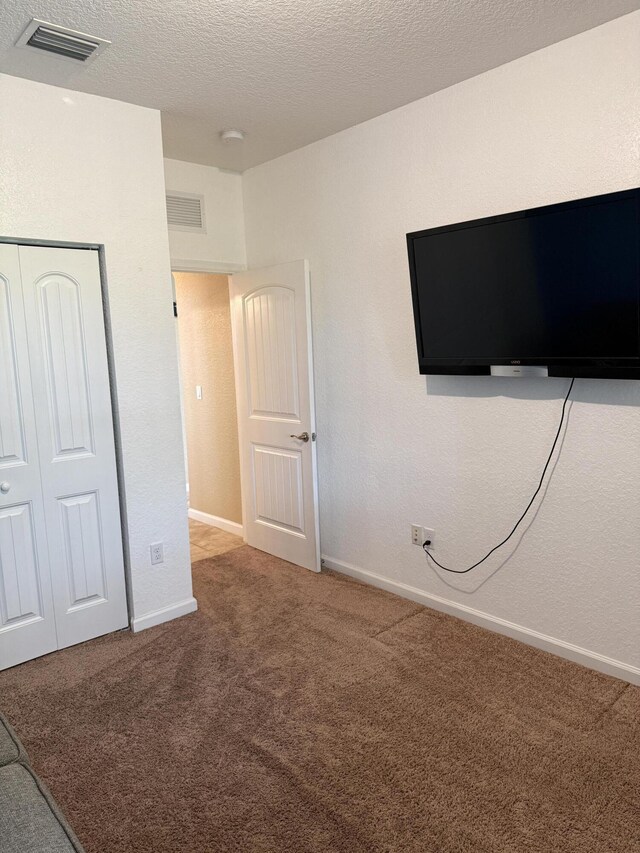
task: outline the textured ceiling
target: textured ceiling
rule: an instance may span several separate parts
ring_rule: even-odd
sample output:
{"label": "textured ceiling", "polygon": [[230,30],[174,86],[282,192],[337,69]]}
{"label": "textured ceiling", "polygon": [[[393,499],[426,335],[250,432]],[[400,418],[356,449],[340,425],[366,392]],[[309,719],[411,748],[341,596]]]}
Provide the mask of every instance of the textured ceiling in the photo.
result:
{"label": "textured ceiling", "polygon": [[[0,70],[6,73],[161,109],[166,156],[240,170],[270,159],[638,8],[638,0],[297,0],[174,0],[164,3],[159,0],[47,0],[36,4],[27,0],[14,0],[0,8]],[[50,56],[12,47],[32,16],[112,40],[113,45],[86,68]],[[226,127],[246,130],[246,142],[234,146],[220,142],[218,132]]]}

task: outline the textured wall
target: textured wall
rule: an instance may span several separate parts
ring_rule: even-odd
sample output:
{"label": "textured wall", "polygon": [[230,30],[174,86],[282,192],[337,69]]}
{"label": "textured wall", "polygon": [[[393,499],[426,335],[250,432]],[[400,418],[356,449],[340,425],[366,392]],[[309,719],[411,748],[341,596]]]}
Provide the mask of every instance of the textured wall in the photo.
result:
{"label": "textured wall", "polygon": [[[242,516],[237,422],[228,276],[185,273],[175,273],[178,313],[179,342],[189,466],[190,507],[206,513],[242,524]],[[202,386],[202,400],[196,398],[196,385]]]}
{"label": "textured wall", "polygon": [[169,238],[172,266],[200,271],[218,271],[243,267],[246,262],[241,178],[239,174],[205,166],[165,158],[164,166],[167,191],[178,191],[203,195],[204,199],[206,234],[169,230]]}
{"label": "textured wall", "polygon": [[533,491],[554,435],[567,380],[421,377],[418,373],[405,242],[405,232],[639,185],[640,14],[636,12],[246,172],[243,178],[249,265],[255,267],[307,256],[311,267],[318,424],[322,550],[325,555],[632,666],[640,666],[640,382],[581,380],[576,383],[566,438],[546,496],[524,537],[470,575],[439,577],[409,540],[410,521],[435,528],[438,558],[455,566],[470,565],[506,534]]}
{"label": "textured wall", "polygon": [[[159,113],[123,103],[2,75],[0,79],[0,234],[6,236],[104,244],[118,404],[134,617],[190,600],[191,582],[177,371],[177,358],[173,317]],[[149,544],[164,540],[166,561],[161,566],[150,566]]]}

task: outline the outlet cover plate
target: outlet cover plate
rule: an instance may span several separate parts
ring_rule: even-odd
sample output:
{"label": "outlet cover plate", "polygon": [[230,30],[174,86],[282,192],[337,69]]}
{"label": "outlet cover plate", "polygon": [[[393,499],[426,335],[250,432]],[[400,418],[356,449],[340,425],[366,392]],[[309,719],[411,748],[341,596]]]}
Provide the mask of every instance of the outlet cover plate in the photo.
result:
{"label": "outlet cover plate", "polygon": [[150,546],[151,565],[156,565],[164,562],[164,558],[163,551],[163,542],[155,543]]}

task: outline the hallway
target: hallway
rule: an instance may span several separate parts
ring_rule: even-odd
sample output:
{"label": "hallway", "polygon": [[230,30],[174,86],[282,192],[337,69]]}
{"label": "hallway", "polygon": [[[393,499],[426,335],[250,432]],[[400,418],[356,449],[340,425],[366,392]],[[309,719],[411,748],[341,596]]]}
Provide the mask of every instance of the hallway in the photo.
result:
{"label": "hallway", "polygon": [[200,560],[219,555],[240,547],[244,544],[241,537],[192,519],[189,519],[191,562],[194,563]]}

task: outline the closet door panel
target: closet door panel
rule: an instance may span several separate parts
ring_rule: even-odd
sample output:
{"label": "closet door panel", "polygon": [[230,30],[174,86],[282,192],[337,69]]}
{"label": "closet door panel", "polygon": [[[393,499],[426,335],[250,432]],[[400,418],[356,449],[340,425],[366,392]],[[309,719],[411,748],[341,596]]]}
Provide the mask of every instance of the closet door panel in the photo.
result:
{"label": "closet door panel", "polygon": [[53,651],[57,646],[57,641],[39,460],[30,366],[18,249],[15,245],[0,244],[0,670]]}
{"label": "closet door panel", "polygon": [[98,255],[96,251],[38,247],[19,247],[34,388],[37,400],[36,417],[46,518],[52,565],[52,579],[59,647],[71,645],[128,625],[112,412]]}

